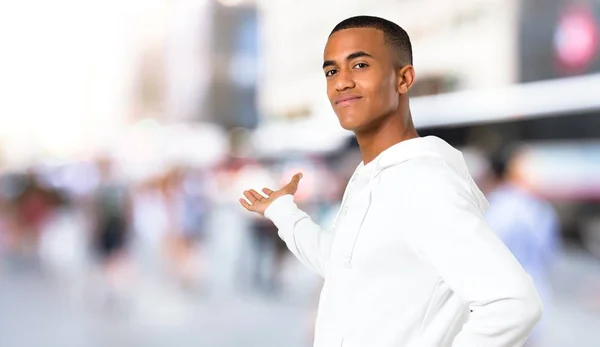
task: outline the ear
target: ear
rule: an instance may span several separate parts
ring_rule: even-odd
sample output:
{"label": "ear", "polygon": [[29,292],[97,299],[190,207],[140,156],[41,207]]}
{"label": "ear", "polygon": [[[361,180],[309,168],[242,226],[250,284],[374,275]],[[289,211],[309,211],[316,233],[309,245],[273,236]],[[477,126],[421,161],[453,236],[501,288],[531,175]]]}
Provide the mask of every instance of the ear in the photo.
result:
{"label": "ear", "polygon": [[398,77],[398,82],[397,89],[400,94],[407,94],[414,82],[415,78],[415,71],[413,65],[406,65],[401,68],[397,71]]}

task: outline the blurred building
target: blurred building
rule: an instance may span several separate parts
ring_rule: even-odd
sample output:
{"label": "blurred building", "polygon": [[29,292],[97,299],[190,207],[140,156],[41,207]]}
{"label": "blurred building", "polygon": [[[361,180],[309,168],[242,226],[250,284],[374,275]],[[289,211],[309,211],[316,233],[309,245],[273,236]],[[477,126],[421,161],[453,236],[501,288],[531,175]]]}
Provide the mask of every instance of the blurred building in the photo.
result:
{"label": "blurred building", "polygon": [[[597,3],[566,0],[543,1],[527,0],[465,0],[446,3],[432,0],[413,3],[380,0],[368,2],[321,2],[259,1],[263,22],[261,34],[264,38],[263,69],[267,69],[260,83],[259,106],[265,124],[276,119],[304,116],[322,119],[332,117],[321,69],[323,47],[331,30],[339,21],[352,15],[367,14],[381,16],[401,24],[412,37],[417,75],[412,105],[418,127],[495,122],[520,117],[537,116],[565,111],[598,108],[600,102],[590,87],[599,82],[597,78],[590,79],[582,78],[556,83],[522,86],[516,83],[552,78],[579,76],[593,71],[597,60]],[[569,100],[548,98],[547,90],[566,89],[564,83],[569,83]],[[556,59],[562,59],[563,73],[548,72],[562,63]],[[304,20],[309,12],[313,20],[309,27]],[[535,71],[542,73],[545,68],[547,77],[534,77]],[[277,73],[270,73],[270,68],[276,68]],[[576,74],[571,72],[580,64]],[[578,63],[572,59],[587,60]],[[573,35],[581,39],[571,39]]]}
{"label": "blurred building", "polygon": [[[552,200],[561,209],[564,233],[584,240],[600,239],[597,219],[600,184],[594,177],[600,177],[600,153],[596,149],[600,140],[600,4],[596,1],[559,0],[465,0],[448,2],[431,0],[415,2],[378,0],[366,2],[328,1],[264,1],[259,1],[263,22],[261,35],[264,39],[263,65],[264,77],[260,81],[259,107],[262,117],[257,134],[274,134],[262,147],[283,152],[301,148],[308,152],[316,150],[305,144],[293,146],[294,138],[275,135],[285,130],[281,121],[286,120],[287,133],[328,133],[329,142],[313,140],[315,147],[334,149],[345,138],[351,137],[350,133],[332,130],[340,129],[326,97],[325,82],[321,69],[323,49],[330,31],[340,21],[350,16],[363,14],[380,16],[399,23],[412,37],[417,75],[411,105],[416,124],[422,135],[435,134],[464,149],[475,148],[484,155],[509,144],[525,146],[529,153],[524,164],[536,193]],[[311,25],[306,24],[306,17],[311,17]]]}
{"label": "blurred building", "polygon": [[259,43],[259,21],[257,8],[253,3],[243,2],[219,1],[213,6],[212,19],[213,25],[212,30],[213,36],[211,49],[212,57],[212,68],[214,72],[210,87],[208,111],[212,114],[211,120],[229,129],[237,127],[254,128],[258,121],[258,111],[256,105],[256,99],[258,75]]}
{"label": "blurred building", "polygon": [[[311,116],[326,117],[331,114],[325,91],[325,83],[321,69],[323,49],[329,34],[336,24],[347,17],[362,14],[381,16],[400,24],[408,31],[412,38],[418,79],[413,93],[424,95],[460,90],[502,86],[517,81],[515,53],[516,48],[515,29],[518,2],[514,0],[468,0],[441,2],[432,0],[407,3],[400,1],[334,1],[320,2],[315,0],[299,2],[287,1],[273,2],[259,1],[263,20],[264,54],[264,69],[276,68],[277,73],[266,73],[260,85],[260,106],[266,117],[284,117],[296,114],[296,110],[308,109]],[[309,12],[312,19],[310,26],[304,21]],[[306,93],[306,90],[319,90],[323,93]]]}
{"label": "blurred building", "polygon": [[520,53],[519,66],[519,82],[526,82],[582,75],[600,72],[600,56],[599,52],[600,40],[600,5],[599,1],[533,0],[521,1],[521,8],[519,14],[519,49]]}
{"label": "blurred building", "polygon": [[[154,64],[150,63],[140,76],[147,79],[141,83],[141,91],[151,98],[144,98],[144,105],[152,105],[156,99],[163,99],[164,107],[157,113],[168,122],[210,122],[228,129],[239,127],[252,128],[257,125],[256,88],[259,55],[258,14],[255,4],[248,1],[217,0],[211,1],[179,0],[165,4],[163,18],[165,29],[164,35],[155,38],[154,44],[148,46],[147,55]],[[155,74],[156,69],[164,71],[164,82],[159,79],[148,80],[148,76]]]}

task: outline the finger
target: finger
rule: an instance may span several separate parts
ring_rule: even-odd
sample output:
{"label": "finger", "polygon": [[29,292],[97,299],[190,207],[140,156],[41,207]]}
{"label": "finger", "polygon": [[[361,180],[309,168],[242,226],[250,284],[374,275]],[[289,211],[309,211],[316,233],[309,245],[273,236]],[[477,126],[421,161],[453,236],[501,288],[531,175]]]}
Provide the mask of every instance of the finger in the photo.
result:
{"label": "finger", "polygon": [[297,188],[300,180],[303,176],[303,174],[302,173],[298,173],[294,175],[291,180],[287,185],[286,187],[290,189],[295,192],[295,191]]}
{"label": "finger", "polygon": [[268,196],[271,196],[269,195],[273,194],[274,191],[268,188],[263,188],[262,191],[264,193]]}
{"label": "finger", "polygon": [[251,189],[250,192],[255,198],[258,201],[262,201],[266,198],[263,196],[259,193],[253,189]]}
{"label": "finger", "polygon": [[247,209],[248,211],[252,211],[253,206],[249,204],[245,199],[241,198],[240,197],[239,201],[243,207]]}
{"label": "finger", "polygon": [[249,202],[253,204],[257,199],[251,192],[247,190],[248,191],[244,191],[244,195],[248,200]]}
{"label": "finger", "polygon": [[303,174],[302,173],[298,173],[296,174],[292,177],[292,178],[291,182],[295,182],[297,184],[303,176]]}

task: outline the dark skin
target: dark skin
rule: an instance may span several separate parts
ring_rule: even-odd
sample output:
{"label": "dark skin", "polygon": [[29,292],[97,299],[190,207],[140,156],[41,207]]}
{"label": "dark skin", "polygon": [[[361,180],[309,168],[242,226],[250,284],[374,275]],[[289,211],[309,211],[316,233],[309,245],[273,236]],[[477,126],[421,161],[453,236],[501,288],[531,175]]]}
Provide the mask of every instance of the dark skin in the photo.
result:
{"label": "dark skin", "polygon": [[410,114],[408,93],[415,79],[415,71],[411,65],[400,66],[395,60],[390,47],[385,43],[383,31],[371,28],[351,28],[332,33],[325,48],[323,70],[326,77],[328,97],[342,127],[355,133],[362,155],[363,162],[367,164],[388,148],[405,140],[418,137]]}
{"label": "dark skin", "polygon": [[[396,144],[419,136],[413,124],[410,112],[408,93],[415,79],[415,72],[412,66],[396,61],[390,46],[385,43],[383,31],[372,28],[352,28],[338,31],[329,36],[324,52],[323,72],[326,78],[328,97],[342,127],[353,132],[357,139],[364,164],[369,163],[385,150]],[[267,188],[262,189],[266,197],[252,189],[244,192],[246,199],[240,199],[240,203],[248,210],[264,215],[266,208],[278,197],[296,192],[302,174],[296,174],[290,183],[279,190],[273,191]]]}

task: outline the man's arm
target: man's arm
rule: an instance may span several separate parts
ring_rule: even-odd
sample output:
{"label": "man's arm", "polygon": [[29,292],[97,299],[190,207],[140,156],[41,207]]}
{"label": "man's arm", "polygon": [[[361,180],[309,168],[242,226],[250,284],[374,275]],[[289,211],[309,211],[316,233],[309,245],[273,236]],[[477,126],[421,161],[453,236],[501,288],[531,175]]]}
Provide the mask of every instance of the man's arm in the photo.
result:
{"label": "man's arm", "polygon": [[291,252],[305,265],[314,271],[322,277],[325,277],[327,270],[333,235],[331,231],[323,229],[311,220],[307,214],[298,208],[293,199],[293,195],[284,195],[273,201],[265,211],[264,215],[269,219],[277,226],[279,235],[286,243]]}
{"label": "man's arm", "polygon": [[533,282],[499,238],[488,227],[481,212],[469,192],[447,168],[432,166],[403,170],[411,177],[402,177],[404,183],[396,193],[402,197],[400,207],[408,227],[403,234],[408,243],[421,258],[432,266],[455,293],[468,302],[471,312],[467,321],[453,343],[453,347],[515,347],[523,345],[542,314],[542,306]]}
{"label": "man's arm", "polygon": [[261,189],[266,197],[251,189],[243,192],[246,199],[240,199],[241,205],[249,211],[261,214],[270,219],[279,229],[278,233],[292,252],[301,262],[323,277],[325,277],[329,260],[329,255],[333,237],[332,233],[323,230],[311,220],[309,216],[298,208],[294,202],[293,197],[297,190],[302,174],[295,174],[288,184],[276,191],[266,188]]}

